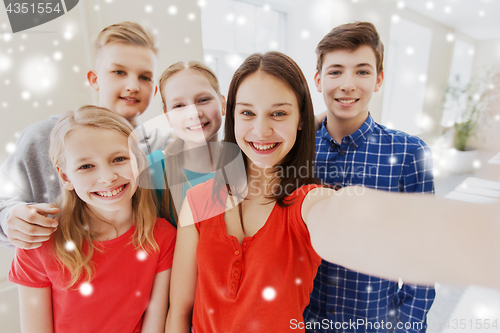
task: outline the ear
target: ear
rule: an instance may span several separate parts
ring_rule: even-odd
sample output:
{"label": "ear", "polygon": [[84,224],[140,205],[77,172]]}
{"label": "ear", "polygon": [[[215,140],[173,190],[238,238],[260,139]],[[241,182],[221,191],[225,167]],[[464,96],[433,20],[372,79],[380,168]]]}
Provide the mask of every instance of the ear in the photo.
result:
{"label": "ear", "polygon": [[314,77],[314,81],[318,92],[321,93],[322,93],[321,82],[321,74],[317,71]]}
{"label": "ear", "polygon": [[299,121],[298,128],[298,130],[302,130],[303,126],[303,122],[301,118]]}
{"label": "ear", "polygon": [[384,76],[384,72],[382,71],[377,75],[377,79],[375,87],[374,92],[378,92],[379,91],[381,86],[383,82]]}
{"label": "ear", "polygon": [[221,95],[221,110],[222,116],[225,116],[226,114],[227,103],[224,95]]}
{"label": "ear", "polygon": [[100,90],[99,89],[97,73],[96,74],[95,70],[90,70],[87,74],[87,79],[91,87],[96,91]]}
{"label": "ear", "polygon": [[154,95],[155,97],[158,91],[158,87],[156,84],[155,87]]}
{"label": "ear", "polygon": [[56,165],[56,169],[63,183],[64,188],[69,191],[73,190],[74,188],[74,187],[71,182],[60,166]]}

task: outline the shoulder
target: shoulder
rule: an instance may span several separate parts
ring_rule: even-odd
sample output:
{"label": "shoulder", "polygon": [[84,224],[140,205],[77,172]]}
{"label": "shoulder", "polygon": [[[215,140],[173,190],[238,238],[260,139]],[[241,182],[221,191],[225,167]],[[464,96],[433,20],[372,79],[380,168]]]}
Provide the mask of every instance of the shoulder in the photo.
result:
{"label": "shoulder", "polygon": [[381,124],[375,123],[373,135],[376,135],[375,139],[381,142],[385,142],[393,144],[394,146],[393,148],[397,150],[403,150],[410,152],[416,149],[421,149],[428,148],[427,144],[423,140],[417,136],[409,134],[403,131],[388,128]]}
{"label": "shoulder", "polygon": [[176,230],[174,226],[166,220],[163,218],[159,218],[159,217],[156,219],[154,233],[155,234],[155,238],[158,242],[175,240],[176,234]]}
{"label": "shoulder", "polygon": [[48,145],[50,138],[50,134],[53,128],[57,122],[58,118],[56,115],[50,118],[45,120],[39,121],[26,127],[21,133],[17,141],[17,150],[24,150],[29,147],[33,146]]}

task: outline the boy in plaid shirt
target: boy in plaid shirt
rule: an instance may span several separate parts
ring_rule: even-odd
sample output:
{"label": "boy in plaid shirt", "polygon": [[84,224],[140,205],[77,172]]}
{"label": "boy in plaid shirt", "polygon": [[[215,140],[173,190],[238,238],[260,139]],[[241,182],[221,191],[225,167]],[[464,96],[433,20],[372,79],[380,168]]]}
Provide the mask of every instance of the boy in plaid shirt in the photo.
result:
{"label": "boy in plaid shirt", "polygon": [[[316,154],[315,169],[316,177],[329,184],[339,187],[351,185],[359,185],[387,191],[429,193],[434,193],[431,152],[427,145],[419,138],[400,131],[392,130],[374,122],[367,108],[373,93],[379,90],[383,81],[383,45],[373,24],[366,22],[356,22],[336,27],[321,40],[316,49],[318,58],[315,79],[317,90],[322,93],[328,110],[327,115],[316,135]],[[309,304],[304,313],[304,321],[312,323],[307,327],[315,327],[306,332],[426,332],[426,315],[434,300],[435,292],[433,287],[402,284],[401,288],[397,281],[390,281],[359,273],[323,260],[318,270]],[[349,325],[353,322],[364,325]]]}

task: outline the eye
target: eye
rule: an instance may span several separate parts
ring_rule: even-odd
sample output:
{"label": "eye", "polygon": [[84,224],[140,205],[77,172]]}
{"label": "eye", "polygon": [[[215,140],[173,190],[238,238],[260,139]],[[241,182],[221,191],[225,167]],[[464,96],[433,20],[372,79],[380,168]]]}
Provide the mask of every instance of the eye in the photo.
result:
{"label": "eye", "polygon": [[206,103],[212,100],[213,99],[208,97],[204,97],[200,99],[199,102],[200,104],[205,103]]}
{"label": "eye", "polygon": [[87,170],[93,167],[94,166],[90,164],[86,164],[81,166],[77,169],[80,170]]}
{"label": "eye", "polygon": [[114,162],[122,162],[127,160],[129,158],[125,157],[121,156],[122,157],[118,157],[114,159]]}
{"label": "eye", "polygon": [[276,111],[272,113],[272,116],[278,117],[285,116],[286,114],[285,112],[281,111]]}
{"label": "eye", "polygon": [[152,81],[152,78],[147,76],[140,76],[140,79],[146,81]]}
{"label": "eye", "polygon": [[241,115],[246,116],[251,116],[255,114],[251,111],[247,110],[244,110],[240,112]]}
{"label": "eye", "polygon": [[339,75],[342,73],[339,71],[333,71],[329,72],[329,75],[333,75],[334,76]]}
{"label": "eye", "polygon": [[368,75],[369,73],[369,72],[365,70],[362,70],[358,71],[358,74],[364,75]]}
{"label": "eye", "polygon": [[178,103],[180,104],[176,104],[171,108],[174,109],[179,109],[184,107],[186,105],[182,104]]}
{"label": "eye", "polygon": [[118,75],[123,75],[126,73],[124,71],[120,70],[116,70],[112,72]]}

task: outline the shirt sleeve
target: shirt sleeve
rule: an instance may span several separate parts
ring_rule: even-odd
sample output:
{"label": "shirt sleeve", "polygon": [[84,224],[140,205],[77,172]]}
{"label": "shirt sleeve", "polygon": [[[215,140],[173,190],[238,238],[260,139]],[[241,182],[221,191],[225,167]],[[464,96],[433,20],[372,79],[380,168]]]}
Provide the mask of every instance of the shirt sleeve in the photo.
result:
{"label": "shirt sleeve", "polygon": [[12,263],[8,278],[9,281],[23,286],[35,288],[42,288],[51,287],[52,284],[48,277],[44,264],[44,259],[48,255],[46,251],[46,246],[35,249],[27,250],[16,248],[16,253]]}
{"label": "shirt sleeve", "polygon": [[404,168],[404,186],[403,191],[406,193],[434,193],[433,164],[432,153],[429,147],[421,141],[416,148],[409,153]]}
{"label": "shirt sleeve", "polygon": [[162,218],[158,218],[156,222],[155,231],[155,237],[158,244],[160,248],[160,254],[157,267],[156,273],[158,273],[169,269],[172,267],[174,250],[175,246],[176,236],[176,230],[169,222]]}
{"label": "shirt sleeve", "polygon": [[8,156],[7,160],[0,166],[0,223],[1,227],[0,238],[0,245],[11,246],[5,233],[7,220],[9,217],[14,206],[22,204],[45,203],[43,202],[54,203],[60,192],[59,184],[56,171],[51,162],[48,154],[50,137],[50,133],[57,120],[56,118],[50,118],[27,127],[21,134],[16,143],[16,150]]}
{"label": "shirt sleeve", "polygon": [[[433,303],[435,296],[435,291],[434,287],[410,285],[403,284],[397,295],[399,300],[399,305],[397,309],[397,315],[398,321],[409,326],[402,326],[405,327],[411,327],[411,329],[406,328],[402,329],[396,329],[394,333],[422,333],[426,332],[427,325],[426,318],[427,314]],[[405,324],[407,323],[411,323],[411,325]]]}

